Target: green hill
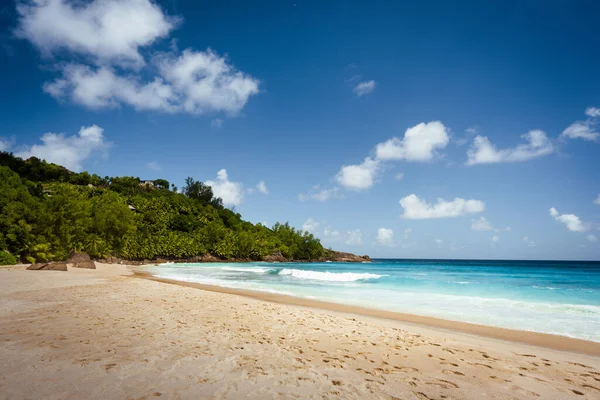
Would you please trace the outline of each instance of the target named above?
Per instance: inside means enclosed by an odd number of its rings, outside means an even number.
[[[0,265],[15,261],[32,262],[65,260],[71,250],[84,251],[97,260],[111,256],[129,260],[186,259],[209,254],[222,260],[268,260],[274,258],[294,260],[310,260],[334,257],[336,253],[323,248],[319,240],[312,235],[285,224],[276,224],[271,228],[244,221],[241,215],[223,206],[221,199],[215,198],[209,186],[190,178],[180,193],[164,179],[143,182],[134,177],[101,177],[84,172],[74,173],[60,166],[34,158],[23,160],[8,153],[0,152]]]

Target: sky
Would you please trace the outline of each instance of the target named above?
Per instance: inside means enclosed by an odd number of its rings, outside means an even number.
[[[600,43],[600,4],[593,1],[428,1],[416,2],[300,1],[217,2],[128,0],[33,0],[2,3],[0,10],[0,149],[25,158],[36,156],[77,171],[86,170],[101,176],[137,176],[143,179],[165,178],[180,188],[188,175],[211,185],[214,192],[246,219],[270,226],[279,220],[315,234],[326,247],[377,257],[410,258],[568,259],[600,260]]]

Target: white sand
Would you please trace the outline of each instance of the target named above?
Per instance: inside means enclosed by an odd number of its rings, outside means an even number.
[[[543,399],[600,399],[600,357],[564,352],[377,318],[286,304],[277,304],[252,298],[122,276],[130,272],[123,266],[98,264],[98,270],[42,271],[25,271],[19,268],[0,269],[0,399],[137,399],[154,397],[190,399],[205,398],[301,398],[502,399],[538,398]]]

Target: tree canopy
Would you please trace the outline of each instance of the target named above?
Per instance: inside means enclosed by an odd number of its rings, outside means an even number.
[[[71,250],[85,251],[95,258],[103,258],[110,255],[135,260],[163,258],[186,258],[208,254],[224,259],[261,260],[273,254],[281,254],[288,259],[303,260],[320,258],[327,252],[313,235],[294,228],[287,224],[275,224],[272,229],[243,220],[241,215],[224,207],[220,198],[215,198],[210,186],[188,177],[181,193],[165,179],[155,179],[150,185],[136,177],[102,177],[87,172],[75,173],[57,165],[35,158],[23,160],[8,153],[0,152],[0,247],[1,259],[11,259],[9,255],[30,262],[65,260]]]

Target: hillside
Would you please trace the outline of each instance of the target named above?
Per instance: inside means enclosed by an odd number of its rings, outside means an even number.
[[[8,153],[0,152],[0,264],[65,260],[71,250],[85,251],[94,259],[121,259],[131,261],[153,260],[234,261],[299,261],[320,260],[363,261],[369,259],[324,249],[319,240],[309,233],[278,222],[271,228],[243,220],[240,214],[224,207],[220,198],[214,198],[211,187],[189,177],[180,193],[175,186],[163,179],[144,181],[134,177],[102,177],[85,172],[75,173],[57,165],[34,158],[23,160]]]

